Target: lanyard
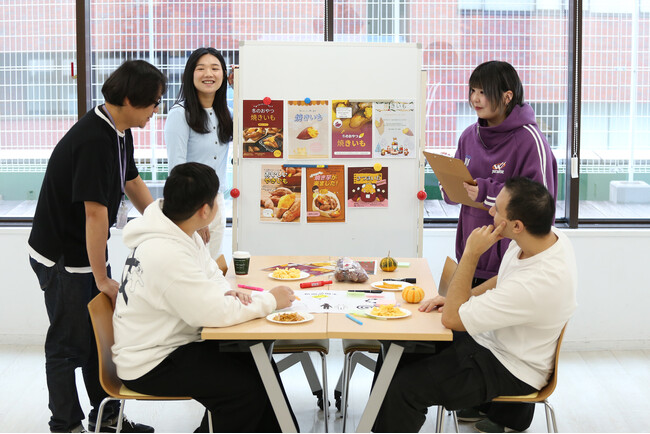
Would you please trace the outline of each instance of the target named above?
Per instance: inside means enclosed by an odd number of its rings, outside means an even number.
[[[124,193],[125,184],[126,168],[127,163],[126,158],[125,140],[124,143],[124,151],[123,153],[120,144],[119,135],[118,130],[116,124],[106,106],[104,104],[104,110],[112,123],[116,131],[118,157],[120,172],[121,188],[121,192]]]

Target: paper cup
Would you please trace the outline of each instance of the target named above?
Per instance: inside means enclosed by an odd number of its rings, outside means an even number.
[[[233,253],[233,259],[235,271],[235,275],[244,275],[248,274],[250,262],[250,253],[243,251],[237,251]]]

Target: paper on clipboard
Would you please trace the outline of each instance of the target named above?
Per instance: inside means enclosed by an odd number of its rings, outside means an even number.
[[[451,201],[480,209],[489,210],[481,203],[473,201],[468,197],[467,192],[463,186],[463,181],[475,186],[475,183],[465,164],[460,160],[455,158],[433,153],[424,152],[425,157],[443,188],[445,193]]]

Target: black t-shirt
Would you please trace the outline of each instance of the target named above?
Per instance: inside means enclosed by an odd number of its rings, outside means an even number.
[[[91,110],[72,127],[59,142],[51,154],[36,207],[29,244],[36,252],[56,263],[63,255],[65,265],[71,267],[88,267],[89,263],[86,246],[84,201],[98,202],[108,208],[109,228],[115,223],[122,195],[118,143],[118,134],[104,113],[101,118],[97,113],[104,107]],[[122,156],[126,151],[126,181],[136,178],[138,173],[133,156],[133,136],[128,128],[120,141]]]

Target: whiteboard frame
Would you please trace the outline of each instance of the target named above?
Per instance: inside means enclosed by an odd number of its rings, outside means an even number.
[[[383,256],[391,249],[391,255],[401,257],[422,257],[423,223],[424,209],[423,202],[415,197],[418,191],[424,190],[424,155],[426,87],[426,72],[421,69],[421,44],[382,44],[322,42],[316,43],[241,41],[240,46],[240,69],[235,69],[234,86],[233,186],[240,190],[240,197],[233,200],[232,234],[232,250],[249,250],[252,254],[358,256]],[[373,159],[331,158],[331,148],[327,160],[289,160],[286,155],[280,159],[243,158],[242,133],[243,129],[242,106],[245,99],[262,99],[267,96],[274,100],[284,100],[284,131],[287,131],[287,100],[303,100],[307,96],[314,100],[329,100],[342,99],[376,101],[395,100],[414,100],[416,108],[416,127],[419,134],[414,159]],[[304,168],[303,173],[303,199],[300,224],[261,222],[259,218],[260,173],[262,164],[292,163],[344,165],[347,185],[347,167],[371,166],[378,161],[389,168],[389,208],[346,208],[346,223],[306,223],[305,211]],[[352,54],[359,56],[378,72],[362,77],[367,82],[375,80],[390,90],[381,92],[363,90],[359,84],[331,88],[333,79],[339,83],[345,80],[345,75],[338,74],[339,65],[328,71],[322,65],[333,60],[349,65],[354,59],[340,57]],[[296,87],[296,75],[304,74],[305,70],[318,73],[322,70],[326,75],[318,75],[316,82],[321,85],[308,84],[310,91],[302,84]],[[275,52],[284,72],[256,68],[252,59],[268,61]],[[320,67],[305,67],[305,62],[320,62]],[[357,65],[351,75],[360,71]],[[336,239],[335,245],[330,244],[332,237]],[[381,68],[382,62],[386,63],[387,69]]]

